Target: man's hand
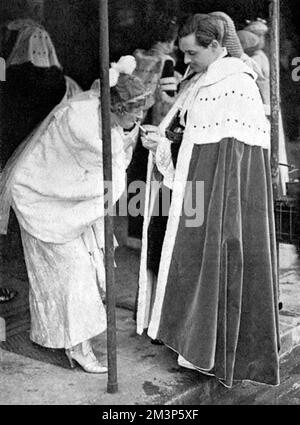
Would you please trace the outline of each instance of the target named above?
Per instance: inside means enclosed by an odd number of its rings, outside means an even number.
[[[141,138],[143,146],[154,153],[156,152],[157,146],[161,139],[161,135],[159,131],[158,127],[151,125],[145,125],[139,128],[141,128]]]

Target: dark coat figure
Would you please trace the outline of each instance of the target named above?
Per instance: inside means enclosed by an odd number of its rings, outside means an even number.
[[[62,70],[55,66],[48,68],[34,66],[30,61],[22,64],[10,66],[7,71],[7,80],[4,86],[3,93],[1,125],[2,130],[1,151],[1,166],[3,167],[14,151],[19,145],[64,97],[66,90],[66,85],[64,76]]]

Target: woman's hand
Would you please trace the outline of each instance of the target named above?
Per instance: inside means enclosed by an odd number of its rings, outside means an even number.
[[[161,139],[161,135],[159,131],[158,127],[151,125],[145,125],[139,128],[141,128],[141,138],[143,146],[154,153],[156,152],[157,146]]]
[[[137,142],[139,133],[139,125],[137,124],[131,131],[124,136],[124,148],[125,150],[131,147],[134,148]]]

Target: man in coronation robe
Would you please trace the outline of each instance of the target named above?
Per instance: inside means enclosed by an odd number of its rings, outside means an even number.
[[[226,386],[230,388],[235,380],[249,380],[272,385],[279,385],[279,339],[276,249],[270,159],[270,127],[256,81],[256,74],[240,58],[230,57],[224,45],[225,24],[214,16],[196,14],[185,22],[179,33],[179,46],[189,67],[182,90],[172,108],[158,128],[150,127],[143,137],[143,142],[150,152],[146,197],[137,318],[137,331],[140,335],[146,329],[152,339],[160,340],[178,354],[178,364],[215,377]],[[170,207],[157,270],[151,270],[148,247],[151,237],[149,230],[158,192],[157,183],[153,184],[152,176],[157,174],[157,170],[162,174],[162,187],[168,187],[172,193]],[[186,205],[196,205],[193,217]],[[202,182],[202,196],[197,190],[197,184]]]

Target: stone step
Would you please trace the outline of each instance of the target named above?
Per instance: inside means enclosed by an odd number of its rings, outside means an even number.
[[[1,317],[0,318],[0,342],[6,340],[6,326],[5,319]]]

